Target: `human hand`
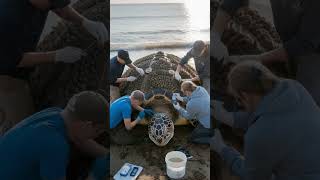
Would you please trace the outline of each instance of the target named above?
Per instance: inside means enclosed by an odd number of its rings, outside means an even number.
[[[142,77],[145,73],[143,69],[142,68],[138,68],[137,66],[136,70]]]
[[[181,74],[180,76],[179,72],[175,71],[175,72],[174,76],[177,81],[181,81]]]
[[[129,76],[128,78],[127,76],[127,81],[130,82],[132,82],[136,80],[137,78],[133,76]]]
[[[82,23],[83,27],[92,35],[102,44],[103,44],[108,41],[109,37],[108,38],[109,34],[108,31],[103,23],[101,22],[92,21],[87,19],[84,19]]]
[[[151,109],[144,109],[144,113],[148,116],[150,116],[150,117],[154,115],[154,111]]]
[[[174,108],[179,111],[181,108],[180,104],[177,102],[178,103],[173,103]]]
[[[224,148],[227,147],[222,137],[220,130],[216,129],[215,130],[214,135],[211,139],[210,144],[210,148],[219,154],[221,154]]]
[[[55,51],[55,57],[54,61],[56,62],[73,63],[81,59],[81,57],[86,55],[86,53],[82,50],[80,48],[72,47],[66,47]]]

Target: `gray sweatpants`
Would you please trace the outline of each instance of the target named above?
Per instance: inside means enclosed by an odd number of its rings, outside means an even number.
[[[319,81],[320,73],[320,54],[313,54],[309,55],[298,58],[298,63],[297,67],[296,78],[308,91],[314,99],[316,103],[320,106],[320,79]]]

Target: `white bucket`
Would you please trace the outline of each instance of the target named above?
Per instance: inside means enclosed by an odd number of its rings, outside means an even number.
[[[172,151],[166,154],[165,160],[167,169],[167,174],[170,178],[177,179],[184,177],[186,168],[187,158],[185,154],[179,151]]]

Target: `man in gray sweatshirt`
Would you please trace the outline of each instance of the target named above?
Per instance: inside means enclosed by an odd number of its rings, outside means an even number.
[[[261,64],[252,61],[238,64],[231,71],[228,78],[229,82],[229,87],[232,94],[244,108],[246,112],[240,112],[234,113],[228,112],[217,102],[215,102],[214,117],[220,121],[233,127],[244,128],[246,132],[244,139],[244,157],[234,149],[226,145],[223,140],[219,130],[216,130],[211,142],[211,148],[222,156],[233,173],[245,180],[269,180],[272,178],[276,180],[320,180],[320,110],[311,96],[301,84],[293,80],[281,79],[276,76]]]
[[[317,18],[320,17],[320,0],[270,0],[275,27],[281,38],[283,46],[271,51],[251,57],[260,61],[266,65],[280,62],[288,63],[293,76],[306,88],[313,97],[318,105],[320,106],[320,83],[318,79],[320,73],[319,69],[320,65],[320,26],[317,22]],[[218,11],[215,21],[213,29],[215,31],[221,35],[226,27],[227,22],[235,13],[240,8],[249,5],[250,0],[224,0]]]
[[[187,97],[181,97],[180,94],[174,94],[173,97],[180,101],[187,102],[186,109],[182,108],[178,102],[172,104],[178,111],[181,116],[189,120],[195,119],[199,121],[199,125],[197,127],[192,133],[190,140],[195,143],[205,144],[209,144],[211,136],[213,135],[213,130],[210,129],[210,96],[204,87],[199,86],[195,85],[192,81],[184,81],[181,86],[181,90]]]

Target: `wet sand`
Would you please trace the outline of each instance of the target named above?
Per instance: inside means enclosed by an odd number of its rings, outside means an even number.
[[[163,147],[158,147],[149,139],[147,131],[147,126],[140,126],[132,130],[141,132],[141,136],[145,136],[144,141],[136,145],[123,146],[119,145],[111,144],[110,155],[111,153],[111,170],[110,168],[111,179],[122,166],[123,164],[127,162],[138,165],[144,167],[144,169],[138,178],[138,180],[161,180],[170,179],[166,176],[166,172],[165,155],[169,152],[175,150],[176,147],[181,146],[187,145],[187,138],[190,134],[194,127],[188,126],[176,126],[175,135],[167,145]],[[210,180],[210,152],[209,145],[203,145],[189,144],[188,149],[193,158],[187,162],[186,173],[184,180]]]

